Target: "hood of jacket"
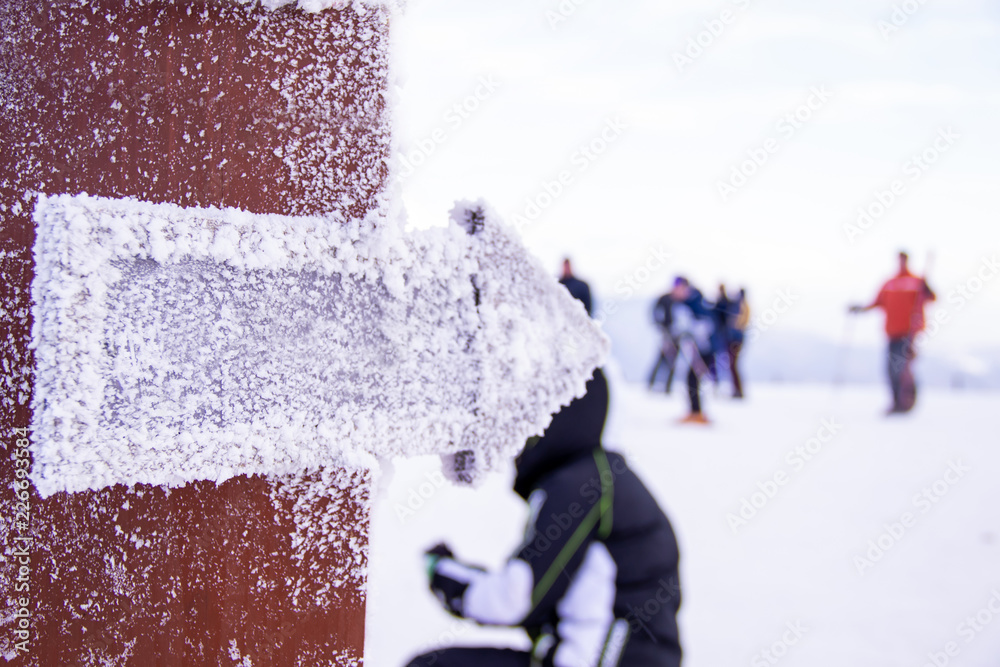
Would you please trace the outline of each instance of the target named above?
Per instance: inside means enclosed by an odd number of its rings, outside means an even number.
[[[575,400],[555,414],[551,423],[541,438],[532,445],[528,445],[516,459],[516,477],[513,490],[524,498],[528,497],[540,477],[583,455],[589,454],[594,448],[601,446],[601,438],[608,410],[609,400],[608,386],[602,371],[598,367],[587,384],[585,395]]]

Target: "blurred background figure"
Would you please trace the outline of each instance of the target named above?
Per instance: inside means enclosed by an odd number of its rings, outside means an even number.
[[[936,295],[929,287],[925,277],[917,277],[909,271],[907,253],[899,252],[899,272],[884,284],[873,302],[867,306],[851,305],[850,312],[855,314],[879,308],[885,312],[885,331],[889,339],[888,352],[888,373],[892,396],[892,404],[887,414],[906,413],[914,407],[916,399],[916,386],[911,364],[915,357],[914,336],[924,329],[925,322],[924,311],[925,303],[936,300]]]
[[[728,333],[728,355],[729,369],[733,387],[733,398],[744,398],[742,380],[738,364],[745,337],[745,332],[750,322],[750,311],[746,296],[746,290],[741,288],[736,297],[730,304],[729,312],[726,321]]]
[[[677,344],[671,332],[672,316],[671,311],[673,304],[671,292],[667,292],[659,297],[653,308],[653,320],[661,336],[661,342],[658,357],[650,374],[648,383],[650,391],[654,388],[661,366],[665,368],[667,373],[665,392],[670,393],[675,371],[677,358],[679,353]]]
[[[583,302],[588,315],[592,315],[592,302],[591,291],[588,283],[574,276],[570,258],[564,258],[563,263],[562,274],[559,282],[565,286],[572,296]]]
[[[713,321],[713,331],[711,337],[712,358],[709,368],[711,378],[717,391],[724,370],[727,375],[729,371],[729,331],[728,324],[732,303],[727,295],[725,285],[720,283],[717,300],[711,310]]]
[[[709,420],[703,413],[700,393],[701,379],[709,375],[712,357],[713,314],[700,291],[689,284],[688,279],[677,276],[671,296],[672,301],[671,316],[671,330],[680,354],[688,364],[687,380],[690,409],[689,414],[680,421],[684,423],[708,424]]]

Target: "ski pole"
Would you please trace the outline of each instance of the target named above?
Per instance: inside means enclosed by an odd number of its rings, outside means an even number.
[[[834,387],[838,388],[845,382],[845,369],[850,347],[853,340],[854,321],[855,321],[853,314],[849,314],[846,320],[839,351],[833,381]]]

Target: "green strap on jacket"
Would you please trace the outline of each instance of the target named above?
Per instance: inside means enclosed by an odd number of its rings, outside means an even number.
[[[584,518],[557,556],[548,570],[535,587],[532,594],[532,610],[536,607],[550,590],[560,574],[582,545],[587,536],[599,524],[597,537],[604,541],[610,534],[612,529],[613,513],[614,477],[605,451],[601,447],[592,451],[598,469],[601,482],[601,498]]]

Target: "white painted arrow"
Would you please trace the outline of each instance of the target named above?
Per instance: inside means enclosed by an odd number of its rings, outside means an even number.
[[[174,486],[197,480],[223,480],[238,474],[290,474],[322,466],[367,467],[378,457],[439,453],[449,458],[452,475],[467,482],[518,451],[526,438],[545,429],[550,414],[577,395],[608,350],[607,340],[582,309],[481,203],[458,205],[450,227],[405,235],[386,220],[344,222],[318,217],[290,217],[65,195],[38,198],[36,215],[33,345],[36,357],[33,480],[41,495],[139,483]]]

